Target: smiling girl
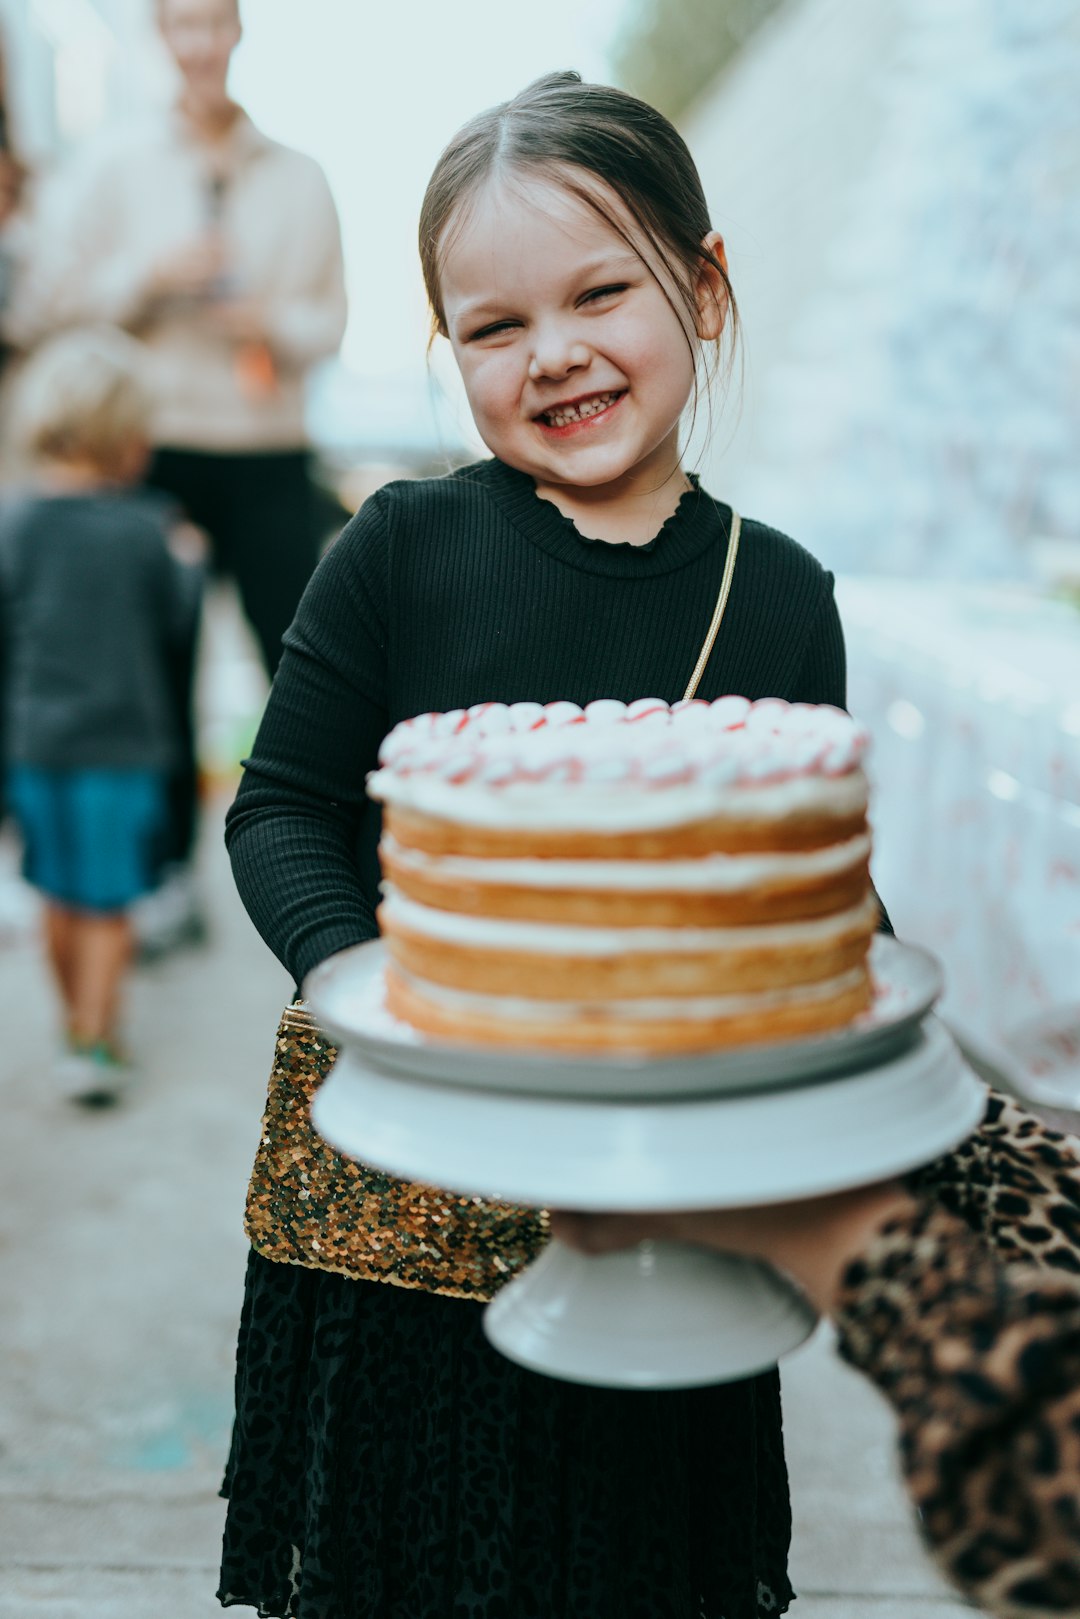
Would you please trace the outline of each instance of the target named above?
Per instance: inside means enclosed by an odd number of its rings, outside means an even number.
[[[376,936],[378,814],[364,792],[382,737],[400,719],[498,701],[681,698],[709,627],[736,526],[730,507],[706,494],[681,464],[680,431],[702,374],[737,321],[722,242],[710,223],[697,172],[680,136],[657,112],[625,94],[557,73],[467,125],[440,157],[423,205],[419,245],[436,328],[451,343],[489,458],[444,479],[388,485],[366,504],[325,559],[303,598],[227,830],[237,883],[254,922],[297,982],[330,954]],[[221,1599],[296,1619],[763,1619],[787,1609],[789,1516],[777,1374],[691,1392],[633,1393],[589,1389],[542,1378],[501,1359],[481,1337],[479,1291],[405,1263],[406,1236],[390,1218],[367,1229],[373,1281],[313,1258],[290,1264],[251,1253],[241,1340]],[[844,705],[844,649],[829,575],[790,538],[746,520],[726,616],[698,692]]]
[[[683,414],[695,383],[699,343],[719,338],[731,303],[721,237],[709,230],[695,246],[696,258],[689,266],[672,262],[667,243],[651,241],[635,220],[633,205],[585,170],[526,174],[497,164],[469,203],[456,208],[451,187],[432,182],[422,220],[425,272],[439,330],[450,338],[477,428],[496,458],[532,478],[537,496],[554,504],[588,539],[647,544],[690,486],[681,466],[679,434]]]

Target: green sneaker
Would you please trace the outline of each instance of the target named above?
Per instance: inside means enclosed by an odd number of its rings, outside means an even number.
[[[107,1108],[119,1102],[128,1086],[131,1068],[129,1059],[111,1042],[99,1042],[89,1045],[72,1044],[56,1065],[54,1071],[54,1087],[62,1099],[91,1108]]]

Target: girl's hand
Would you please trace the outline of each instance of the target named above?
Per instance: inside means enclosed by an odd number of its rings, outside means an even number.
[[[568,1245],[588,1254],[611,1252],[645,1240],[686,1241],[721,1252],[740,1254],[769,1263],[788,1274],[822,1313],[828,1313],[836,1302],[843,1273],[888,1219],[911,1210],[914,1201],[898,1182],[886,1182],[830,1196],[746,1209],[697,1211],[652,1215],[590,1215],[553,1211],[551,1219],[553,1235]]]

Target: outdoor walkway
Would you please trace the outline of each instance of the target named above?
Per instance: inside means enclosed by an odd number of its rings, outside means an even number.
[[[51,1053],[51,1002],[31,939],[0,941],[0,1089],[4,1142],[0,1221],[0,1619],[213,1619],[222,1509],[216,1491],[228,1436],[233,1345],[245,1252],[240,1219],[278,1011],[291,986],[254,933],[235,898],[221,844],[221,803],[207,819],[202,872],[214,922],[211,945],[139,975],[132,1011],[132,1044],[143,1069],[138,1088],[122,1111],[92,1115],[53,1102],[45,1078]],[[785,1393],[796,1522],[794,1619],[957,1619],[969,1610],[948,1597],[918,1548],[905,1501],[894,1479],[889,1416],[875,1395],[834,1359],[822,1338],[786,1363]]]

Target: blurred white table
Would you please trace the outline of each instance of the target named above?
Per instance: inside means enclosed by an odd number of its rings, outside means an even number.
[[[849,707],[872,731],[874,879],[899,936],[930,947],[945,964],[947,990],[942,1012],[973,1050],[1012,1067],[1017,1089],[1034,1099],[1080,1107],[1080,608],[1041,597],[1026,587],[970,586],[941,582],[845,577],[836,583],[849,657]]]

